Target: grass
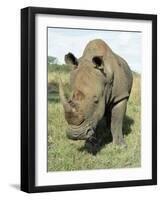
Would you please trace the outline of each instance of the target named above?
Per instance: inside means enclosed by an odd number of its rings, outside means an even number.
[[[97,154],[93,155],[87,152],[87,150],[84,145],[84,141],[77,141],[67,140],[65,132],[67,124],[64,118],[64,113],[63,108],[59,101],[58,88],[57,77],[61,75],[67,96],[69,94],[70,90],[68,83],[69,83],[69,67],[64,65],[61,66],[57,65],[51,65],[48,69],[48,135],[48,171],[56,171],[79,170],[97,169],[120,168],[132,168],[141,166],[141,157],[140,153],[141,147],[140,136],[141,132],[140,127],[140,105],[141,101],[140,96],[140,75],[136,73],[133,74],[134,80],[131,95],[129,99],[128,104],[123,130],[126,142],[128,146],[127,149],[122,149],[113,145],[111,141],[111,136],[108,132],[104,124],[99,130],[99,134],[101,134],[104,142],[103,142],[101,147]]]

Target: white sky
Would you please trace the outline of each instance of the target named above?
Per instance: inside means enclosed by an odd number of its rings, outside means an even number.
[[[53,28],[48,28],[48,55],[52,56],[57,57],[60,64],[64,64],[64,55],[68,53],[68,52],[72,52],[76,57],[80,57],[82,54],[85,47],[90,40],[97,39],[101,39],[105,41],[112,49],[114,52],[118,54],[125,59],[128,63],[131,69],[137,72],[141,73],[141,62],[142,46],[141,33],[137,32],[112,31],[104,30],[89,30],[75,29]]]

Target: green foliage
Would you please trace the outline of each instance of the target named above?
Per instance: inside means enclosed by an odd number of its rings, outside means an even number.
[[[70,71],[71,70],[70,66],[69,66],[65,64],[62,65],[58,64],[48,64],[48,70],[49,74],[51,72],[58,72],[56,73],[62,72],[66,73]]]
[[[57,58],[52,56],[48,56],[48,64],[57,64],[58,63],[58,59]]]
[[[48,56],[48,73],[54,72],[57,73],[63,72],[66,73],[70,71],[71,70],[71,66],[64,64],[60,65],[59,63],[58,65],[58,59],[56,57]]]
[[[64,112],[59,100],[58,90],[58,86],[57,77],[60,76],[63,82],[65,88],[65,92],[69,95],[70,91],[69,84],[69,75],[70,67],[66,65],[49,65],[50,70],[48,70],[48,170],[51,171],[81,170],[93,169],[126,168],[141,167],[141,145],[140,138],[141,140],[140,116],[141,107],[140,90],[141,75],[134,73],[134,81],[131,95],[128,102],[127,112],[125,117],[123,130],[126,142],[128,146],[127,149],[122,149],[112,144],[111,137],[107,131],[104,124],[102,124],[102,128],[99,129],[99,133],[105,141],[99,151],[95,156],[87,152],[87,151],[84,145],[84,141],[77,141],[67,140],[65,132],[67,126],[66,122],[64,118]]]

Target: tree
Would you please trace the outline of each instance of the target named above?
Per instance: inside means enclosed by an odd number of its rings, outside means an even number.
[[[57,58],[52,56],[48,56],[48,64],[57,64],[58,63],[58,59]]]

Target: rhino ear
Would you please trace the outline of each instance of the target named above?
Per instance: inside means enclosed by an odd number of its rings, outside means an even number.
[[[65,55],[65,60],[66,64],[73,65],[77,66],[78,64],[78,59],[71,53],[69,53]]]
[[[103,56],[94,56],[92,59],[93,64],[94,62],[95,67],[99,69],[103,69],[104,64],[103,60]]]

